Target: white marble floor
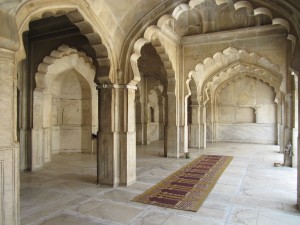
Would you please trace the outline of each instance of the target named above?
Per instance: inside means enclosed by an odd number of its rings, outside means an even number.
[[[34,173],[21,173],[21,224],[40,225],[115,225],[119,224],[140,225],[246,225],[300,225],[300,214],[296,209],[296,169],[272,166],[274,162],[283,162],[283,155],[279,154],[276,146],[242,144],[218,143],[209,145],[207,149],[201,150],[190,149],[191,153],[191,159],[167,159],[162,157],[162,142],[156,142],[148,146],[137,146],[137,182],[129,187],[120,187],[116,188],[100,187],[96,185],[96,160],[95,155],[81,154],[69,154],[55,155],[52,161],[41,170]],[[130,200],[201,154],[212,154],[233,155],[234,159],[225,171],[212,191],[198,212],[189,212],[164,208],[132,202]]]

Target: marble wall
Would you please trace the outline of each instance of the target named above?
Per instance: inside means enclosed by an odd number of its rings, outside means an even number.
[[[16,85],[16,76],[14,72],[14,53],[10,51],[0,48],[0,110],[1,114],[0,127],[0,196],[0,224],[3,225],[18,224],[19,216],[19,164],[19,145],[17,144],[16,125],[14,121],[16,114],[14,103],[16,96],[14,89]]]
[[[273,89],[267,84],[253,78],[252,78],[246,76],[233,82],[232,82],[221,90],[217,96],[216,113],[216,141],[247,142],[253,143],[276,144],[277,138],[277,126],[276,128],[277,120],[276,113],[277,106],[275,102],[275,94]]]
[[[54,145],[53,152],[91,152],[92,114],[92,102],[91,87],[83,80],[81,76],[73,71],[61,76],[65,76],[61,82],[53,84],[53,95],[52,104],[53,106],[51,115],[53,127],[52,130],[52,142]]]

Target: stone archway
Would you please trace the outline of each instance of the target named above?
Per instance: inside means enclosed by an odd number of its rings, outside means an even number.
[[[150,44],[153,46],[163,65],[164,70],[165,74],[162,78],[163,82],[165,99],[165,116],[164,153],[165,157],[173,157],[178,158],[181,153],[181,149],[179,144],[180,138],[179,132],[176,119],[176,113],[169,114],[168,112],[177,112],[177,99],[175,94],[176,84],[175,72],[173,67],[172,62],[168,55],[167,51],[163,45],[160,39],[160,30],[158,26],[151,26],[145,31],[144,38],[139,39],[135,44],[134,48],[135,52],[131,57],[131,63],[134,77],[130,83],[135,84],[141,80],[142,71],[140,71],[139,64],[142,58],[142,51],[144,47]]]
[[[66,15],[71,22],[80,30],[81,34],[87,38],[96,55],[97,67],[98,67],[96,77],[98,83],[111,83],[115,80],[110,69],[117,61],[113,53],[110,51],[112,43],[108,41],[110,38],[103,24],[98,21],[96,23],[92,23],[94,16],[89,9],[84,1],[76,2],[76,4],[71,0],[64,1],[63,3],[51,3],[39,0],[36,0],[33,5],[28,1],[18,7],[16,14],[16,19],[19,38],[21,40],[24,32],[29,30],[29,25],[30,21],[54,16]],[[17,62],[26,57],[25,51],[23,43],[17,53]]]
[[[281,143],[281,147],[284,141],[280,139],[283,124],[281,124],[282,119],[281,110],[281,93],[280,88],[282,81],[284,72],[279,70],[279,67],[270,62],[269,60],[254,53],[250,53],[244,50],[238,50],[234,48],[228,48],[221,52],[216,53],[212,58],[208,57],[201,63],[197,64],[194,71],[190,72],[189,76],[194,78],[197,86],[198,99],[201,99],[201,130],[205,131],[202,132],[201,139],[204,143],[200,144],[205,147],[206,145],[207,138],[211,141],[218,141],[217,134],[218,127],[217,126],[218,121],[217,117],[218,108],[217,106],[219,91],[225,84],[231,83],[239,77],[247,75],[252,77],[257,80],[267,84],[273,88],[275,94],[272,101],[277,104],[276,113],[276,121],[274,121],[275,130],[272,130],[277,139],[271,143]]]
[[[58,49],[53,51],[49,56],[45,57],[43,63],[41,63],[35,77],[37,86],[34,91],[33,112],[32,147],[31,158],[32,156],[32,163],[31,167],[33,170],[42,167],[45,162],[49,162],[52,154],[63,152],[91,152],[92,145],[91,138],[91,134],[98,130],[97,95],[96,86],[94,82],[95,73],[95,69],[90,58],[83,53],[66,45],[62,45]]]

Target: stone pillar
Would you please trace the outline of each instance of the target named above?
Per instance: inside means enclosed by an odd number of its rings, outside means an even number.
[[[0,110],[1,114],[0,127],[0,196],[0,224],[11,225],[19,224],[19,151],[19,145],[17,144],[16,125],[17,117],[16,113],[17,87],[16,70],[14,56],[14,52],[0,48]]]
[[[136,178],[136,143],[135,120],[135,86],[106,84],[98,85],[99,95],[99,120],[98,143],[98,153],[97,157],[98,161],[98,170],[97,168],[98,182],[101,185],[108,185],[114,187],[120,185],[129,185],[135,182]]]
[[[101,185],[118,186],[120,182],[119,165],[120,158],[119,149],[119,145],[118,140],[120,139],[119,134],[115,131],[117,116],[115,111],[119,105],[119,99],[113,85],[111,84],[102,84],[97,87],[98,91],[98,102],[99,112],[98,116],[99,122],[99,127],[97,143],[97,182]]]
[[[281,146],[281,103],[279,102],[277,102],[277,106],[276,104],[277,108],[276,112],[277,118],[277,145]],[[281,149],[280,150],[281,152]]]
[[[142,113],[142,109],[141,96],[139,91],[138,90],[136,96],[135,100],[136,116],[136,144],[138,145],[142,145],[143,143],[143,129],[142,120],[143,116]]]
[[[164,110],[165,109],[164,104],[164,100],[163,96],[160,96],[159,101],[159,140],[163,140],[164,138],[164,126],[165,122],[164,119],[165,115]]]
[[[293,136],[292,132],[293,122],[292,124],[293,118],[293,102],[292,98],[293,98],[292,94],[286,94],[285,97],[285,128],[284,147],[286,147],[289,143],[292,144],[293,139],[292,141]],[[292,165],[292,157],[291,153],[287,152],[285,152],[284,157],[284,165],[287,166],[291,167]],[[291,150],[292,152],[292,149]]]
[[[188,101],[188,97],[185,97],[183,103],[184,107],[181,107],[179,102],[179,107],[177,108],[180,108],[179,113],[179,114],[183,114],[182,117],[184,118],[183,125],[184,126],[180,126],[180,150],[183,149],[183,153],[187,153],[188,151],[188,146],[189,140],[188,142],[189,136],[188,118],[188,106],[189,108]],[[180,120],[179,123],[182,123]],[[183,109],[185,110],[182,110]]]
[[[117,90],[122,98],[119,103],[120,103],[119,114],[121,119],[120,120],[124,119],[123,123],[121,123],[120,131],[120,138],[121,136],[120,143],[120,184],[126,186],[130,185],[136,181],[136,130],[135,123],[136,125],[135,118],[135,94],[136,86],[125,86]],[[124,104],[122,108],[123,102]]]
[[[200,133],[201,135],[200,128],[200,120],[199,122],[200,109],[199,105],[196,105],[194,104],[190,106],[191,108],[191,117],[190,132],[189,137],[190,135],[189,142],[190,140],[189,147],[196,148],[200,149],[200,139],[201,141]]]
[[[164,153],[166,157],[175,158],[179,158],[180,156],[180,146],[179,142],[180,138],[180,134],[179,129],[177,123],[177,104],[175,92],[175,79],[169,79],[168,82],[168,87],[166,100],[165,105],[166,109],[165,110],[166,114],[165,136]]]
[[[207,143],[206,138],[206,107],[204,106],[202,106],[202,110],[200,109],[201,114],[200,117],[201,133],[202,134],[201,137],[201,146],[202,148],[206,148],[206,141]]]
[[[148,116],[147,105],[148,100],[147,89],[147,79],[143,77],[142,76],[141,81],[139,84],[140,96],[140,112],[136,111],[140,114],[138,116],[139,120],[136,125],[137,125],[137,144],[143,145],[147,145],[148,144],[147,137]]]
[[[297,162],[298,160],[298,112],[299,114],[298,105],[298,76],[295,72],[291,74],[295,75],[294,76],[294,85],[295,89],[293,92],[293,140],[292,144],[293,148],[293,152],[292,167],[297,168],[298,164]]]
[[[44,159],[43,148],[44,150],[43,141],[44,140],[43,133],[43,91],[41,90],[35,90],[33,94],[34,103],[33,110],[33,118],[32,139],[32,145],[31,156],[32,158],[30,167],[32,171],[39,169],[41,169],[44,163]]]

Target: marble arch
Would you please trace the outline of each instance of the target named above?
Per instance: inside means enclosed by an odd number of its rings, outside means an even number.
[[[145,31],[144,38],[139,38],[141,39],[137,40],[134,46],[134,54],[132,54],[131,59],[131,63],[134,75],[134,77],[131,82],[132,83],[136,83],[140,81],[140,76],[141,78],[140,72],[138,66],[138,62],[142,55],[141,52],[143,47],[147,44],[152,44],[163,63],[167,74],[167,80],[170,81],[171,79],[175,79],[175,72],[173,68],[172,63],[169,58],[168,54],[162,44],[159,37],[160,33],[160,31],[159,27],[155,26],[151,26]]]
[[[165,91],[166,96],[165,109],[165,134],[164,155],[170,157],[179,157],[180,153],[178,142],[178,138],[177,132],[174,133],[173,129],[177,130],[176,120],[176,116],[177,112],[176,103],[176,80],[175,71],[173,68],[172,62],[168,55],[168,51],[163,47],[161,40],[164,37],[161,37],[161,29],[157,26],[151,26],[144,32],[144,38],[139,39],[135,44],[134,49],[134,53],[131,57],[131,63],[133,71],[134,77],[131,82],[131,83],[135,84],[140,81],[141,76],[138,64],[142,56],[141,51],[145,45],[151,43],[162,61],[164,68],[166,72],[166,84],[163,84]],[[168,111],[172,112],[176,112],[173,114],[169,114]],[[173,135],[171,136],[167,135]]]
[[[257,69],[263,69],[267,73],[272,74],[277,82],[279,84],[280,84],[283,76],[279,70],[278,66],[272,63],[266,58],[262,57],[255,53],[250,53],[245,50],[239,50],[235,48],[229,47],[222,52],[218,52],[214,54],[212,58],[208,57],[204,59],[203,63],[199,63],[195,66],[195,70],[194,70],[189,73],[189,77],[193,77],[194,78],[198,88],[198,93],[202,94],[203,85],[207,82],[214,82],[218,77],[222,76],[222,71],[226,70],[226,68],[234,67],[240,64],[251,65],[255,65]],[[216,74],[220,75],[216,77]]]
[[[22,35],[24,32],[29,30],[29,21],[35,20],[51,16],[55,16],[66,15],[74,25],[78,27],[80,31],[88,40],[92,48],[95,50],[97,63],[99,67],[96,77],[99,83],[113,83],[115,80],[115,75],[110,68],[113,68],[116,63],[116,56],[110,49],[114,49],[112,42],[108,41],[110,38],[107,31],[100,21],[88,8],[88,4],[85,0],[81,1],[67,0],[62,3],[58,2],[38,0],[32,4],[32,0],[20,4],[16,10],[16,22],[19,38],[22,42]],[[25,58],[25,52],[23,44],[21,44],[17,54],[17,62]]]
[[[266,56],[270,61],[280,66],[280,71],[276,74],[273,69],[264,67],[253,67],[253,74],[257,69],[273,74],[269,80],[264,77],[257,77],[271,84],[271,78],[282,80],[280,88],[282,99],[281,112],[287,115],[281,117],[282,122],[280,132],[287,139],[293,131],[295,140],[298,136],[298,127],[291,123],[292,118],[298,111],[291,112],[297,106],[298,96],[291,82],[289,66],[299,70],[300,49],[299,38],[300,1],[290,0],[263,1],[259,0],[165,0],[161,1],[129,0],[105,0],[101,1],[91,0],[65,0],[61,1],[45,0],[0,0],[0,17],[2,24],[0,31],[0,93],[1,101],[0,108],[1,114],[0,160],[6,165],[0,175],[3,179],[1,193],[4,193],[0,199],[1,224],[19,224],[19,172],[20,142],[17,136],[18,76],[22,77],[18,71],[18,62],[24,59],[25,53],[21,37],[22,33],[28,29],[28,23],[33,20],[53,16],[66,15],[89,40],[90,44],[98,54],[97,59],[101,68],[96,70],[102,75],[98,78],[100,99],[99,104],[107,117],[98,133],[99,147],[108,151],[98,153],[110,163],[102,162],[103,167],[96,169],[104,171],[99,183],[114,186],[131,184],[136,180],[135,149],[135,128],[134,124],[135,112],[133,105],[136,84],[140,76],[132,75],[130,58],[134,50],[134,45],[149,26],[156,24],[161,44],[171,63],[176,83],[170,91],[177,93],[170,95],[173,104],[168,108],[176,114],[168,125],[173,125],[169,131],[177,134],[170,141],[176,143],[175,152],[171,152],[170,156],[178,157],[178,149],[182,149],[183,126],[184,110],[184,99],[187,92],[186,82],[189,72],[195,69],[194,65],[217,52],[221,52],[229,46],[239,49],[243,48]],[[214,80],[208,79],[210,90],[223,82],[221,75]],[[196,112],[200,119],[205,117],[203,108],[200,104]],[[233,17],[233,21],[224,19],[222,24],[222,18],[227,18],[226,13]],[[240,59],[227,66],[236,67]],[[300,186],[298,181],[298,206],[300,203],[299,191]],[[297,162],[295,154],[293,166],[297,166]],[[194,124],[200,132],[200,124]],[[181,3],[187,3],[174,10]],[[226,72],[220,66],[220,72]],[[293,140],[293,146],[299,144]],[[292,51],[290,43],[287,39],[292,41]],[[273,87],[279,84],[274,81]]]
[[[210,89],[210,100],[208,104],[210,120],[206,122],[210,132],[210,138],[212,142],[225,141],[229,141],[227,140],[242,142],[250,140],[255,143],[274,144],[282,145],[280,137],[281,115],[281,100],[277,100],[275,89],[267,82],[248,72],[244,72],[230,78]],[[228,91],[237,89],[241,87],[244,90],[239,94],[244,98],[240,98],[240,102],[236,103],[235,100],[222,102]],[[234,118],[229,119],[224,116],[228,110],[233,110],[232,114]],[[255,92],[257,96],[248,96]],[[263,116],[267,113],[268,117]],[[264,93],[263,96],[259,94]]]
[[[273,14],[270,9],[263,7],[254,8],[251,2],[247,1],[238,1],[234,3],[232,1],[224,0],[216,0],[208,2],[204,0],[192,0],[187,4],[182,4],[176,7],[173,12],[174,24],[173,22],[174,28],[180,36],[191,35],[197,34],[215,32],[219,30],[214,26],[204,26],[202,22],[213,22],[212,19],[206,16],[207,11],[202,11],[201,7],[207,5],[213,8],[213,3],[219,12],[220,13],[223,9],[219,8],[224,4],[229,4],[231,7],[224,10],[228,10],[227,15],[233,13],[232,17],[236,17],[240,18],[232,23],[237,23],[230,29],[244,28],[246,21],[247,27],[251,27],[257,25],[255,21],[260,17],[264,17],[267,22],[261,25],[280,25],[284,27],[289,33],[291,28],[290,23],[284,18],[274,18]],[[215,23],[216,24],[223,24],[221,21],[225,19],[221,17],[217,17]],[[289,34],[288,39],[294,40],[293,35]],[[223,31],[225,27],[221,26],[219,29]],[[183,29],[179,27],[183,25],[187,27]],[[254,16],[255,19],[249,18]],[[188,16],[189,20],[185,20]],[[240,11],[244,11],[240,14],[239,13]],[[226,27],[228,29],[231,27]]]
[[[66,45],[62,45],[57,50],[53,50],[50,55],[45,57],[43,61],[38,67],[38,71],[35,76],[36,82],[36,87],[33,93],[33,118],[32,141],[32,148],[31,152],[32,162],[31,169],[34,170],[41,168],[45,162],[51,161],[51,155],[60,149],[62,140],[55,140],[60,136],[61,128],[53,129],[54,124],[59,124],[68,126],[63,117],[64,113],[61,100],[57,100],[57,104],[53,103],[55,98],[62,98],[61,93],[65,84],[65,79],[71,76],[76,76],[74,85],[79,84],[79,88],[76,92],[80,95],[78,100],[71,100],[65,99],[64,104],[69,104],[69,106],[76,107],[76,111],[81,114],[72,122],[83,124],[79,126],[74,125],[63,132],[70,132],[69,136],[74,136],[74,133],[82,133],[85,134],[73,140],[83,139],[85,143],[81,143],[76,151],[82,151],[79,147],[85,148],[85,151],[90,151],[91,146],[90,139],[90,132],[97,130],[97,98],[96,84],[94,83],[95,73],[95,69],[91,58],[87,57],[85,53],[79,51]],[[56,121],[53,125],[53,111],[55,111]],[[70,89],[70,94],[74,97]],[[71,71],[76,71],[75,73]]]
[[[189,83],[192,78],[194,79],[197,87],[197,99],[199,99],[201,103],[201,112],[197,112],[201,114],[199,123],[201,124],[199,131],[195,130],[193,131],[197,133],[201,133],[200,141],[204,142],[199,144],[205,148],[207,137],[207,128],[210,128],[212,141],[216,140],[217,128],[215,122],[215,110],[218,110],[216,104],[216,92],[223,86],[231,80],[233,80],[242,75],[246,74],[271,86],[276,94],[274,101],[279,105],[278,110],[280,109],[281,99],[281,92],[280,88],[285,72],[280,70],[278,66],[274,64],[264,57],[262,57],[255,53],[250,53],[243,49],[239,50],[235,48],[229,47],[223,51],[215,53],[212,58],[210,57],[205,58],[202,63],[198,63],[193,71],[189,72],[187,82],[187,90],[190,90]],[[211,116],[209,116],[212,120],[211,125],[207,125],[207,107],[209,107]],[[281,140],[276,140],[283,145]],[[277,130],[281,130],[280,129],[278,124]],[[280,112],[278,112],[279,116]]]
[[[217,89],[224,84],[223,83],[230,79],[233,79],[241,74],[248,74],[252,77],[256,78],[257,80],[261,80],[266,83],[273,88],[276,94],[274,101],[279,101],[280,97],[281,99],[280,93],[281,95],[280,88],[281,80],[270,72],[262,69],[253,65],[249,65],[241,63],[239,64],[234,66],[230,66],[218,73],[214,76],[209,79],[206,80],[203,85],[203,97],[205,92],[209,89],[211,89],[214,93],[216,89]]]

